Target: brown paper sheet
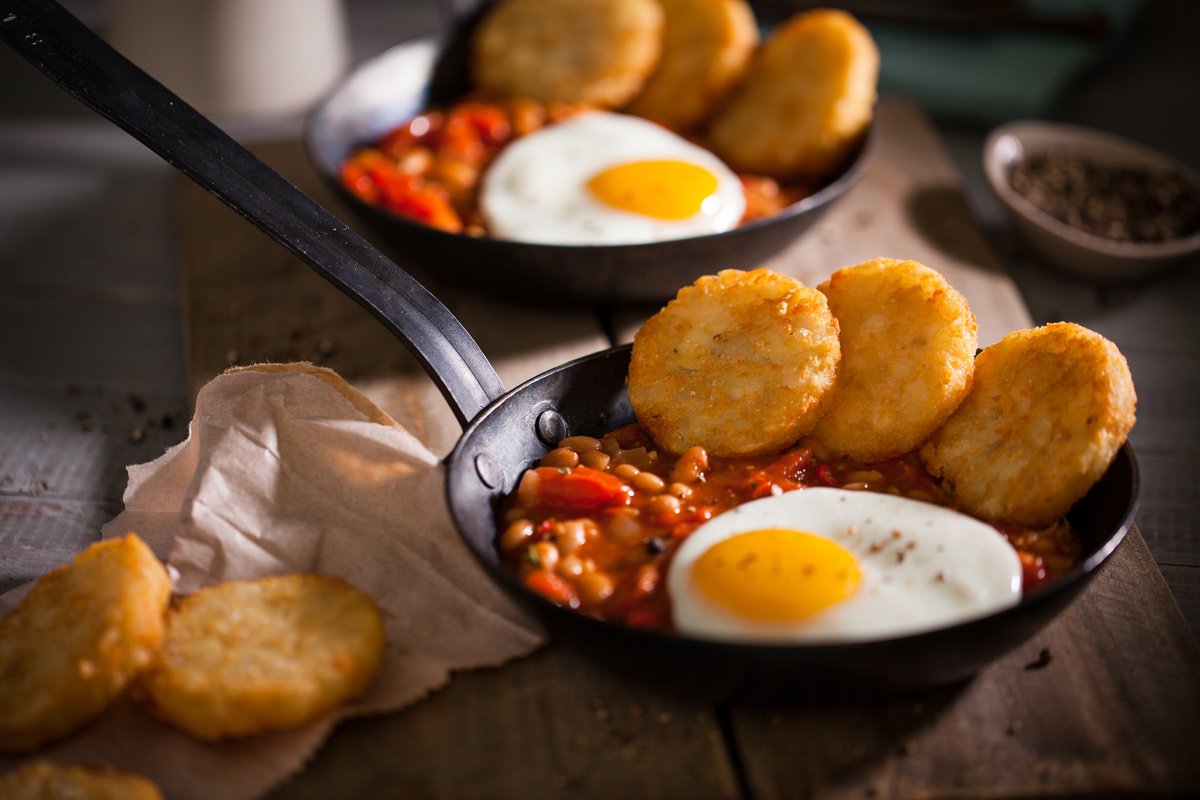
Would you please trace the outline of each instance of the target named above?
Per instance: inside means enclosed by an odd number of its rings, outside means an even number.
[[[90,727],[36,755],[65,763],[101,762],[143,774],[155,782],[170,800],[255,798],[302,768],[341,717],[389,712],[412,703],[445,684],[452,671],[497,665],[530,652],[544,641],[542,630],[486,577],[456,533],[443,499],[443,467],[428,449],[331,372],[306,365],[272,366],[227,372],[201,390],[187,440],[149,464],[131,467],[124,511],[103,529],[103,538],[138,532],[167,563],[176,593],[187,594],[221,582],[301,571],[339,576],[374,597],[383,614],[389,642],[380,674],[368,693],[330,715],[296,729],[207,745],[151,718],[132,701],[123,697]],[[26,586],[0,599],[0,613],[15,605]]]

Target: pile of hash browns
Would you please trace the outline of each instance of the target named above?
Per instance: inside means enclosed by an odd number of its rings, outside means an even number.
[[[70,563],[43,576],[0,625],[0,753],[25,754],[68,736],[98,716],[126,689],[153,715],[203,740],[214,741],[300,725],[366,691],[382,664],[385,636],[381,615],[372,598],[338,578],[321,575],[294,574],[221,584],[201,590],[171,606],[171,585],[166,569],[140,538],[132,534],[92,544]],[[34,764],[0,780],[0,795],[47,796],[45,792],[84,792],[77,796],[157,798],[158,792],[142,778],[112,771]]]
[[[474,84],[486,94],[500,98],[523,97],[547,104],[581,104],[639,115],[699,139],[737,172],[769,176],[778,180],[818,183],[843,168],[872,119],[879,68],[879,51],[869,33],[851,14],[830,8],[797,13],[776,27],[761,44],[754,14],[747,0],[500,0],[488,10],[471,42],[470,66]]]
[[[629,373],[629,398],[641,426],[663,451],[677,454],[695,445],[719,456],[775,453],[811,434],[837,456],[869,463],[913,453],[965,511],[989,522],[1035,528],[1054,524],[1105,473],[1135,422],[1136,394],[1126,360],[1112,342],[1074,323],[1058,323],[1012,333],[976,355],[977,323],[965,300],[938,272],[916,262],[877,259],[837,271],[814,291],[787,276],[760,269],[749,272],[727,270],[686,287],[639,331],[634,340]]]

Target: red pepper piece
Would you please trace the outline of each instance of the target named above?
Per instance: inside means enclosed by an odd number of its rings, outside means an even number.
[[[578,596],[568,583],[552,573],[540,570],[529,573],[524,579],[524,583],[527,588],[556,604],[576,610],[580,604]]]
[[[649,563],[641,566],[633,575],[629,575],[619,583],[605,605],[606,614],[615,619],[623,619],[630,625],[629,616],[646,604],[657,588],[661,578],[661,571],[656,563]]]
[[[449,200],[448,193],[442,188],[429,185],[421,177],[403,174],[393,164],[390,169],[381,165],[372,170],[372,177],[380,192],[380,204],[398,214],[445,231],[458,232],[462,230],[462,222]]]
[[[1045,581],[1047,576],[1043,559],[1041,557],[1025,551],[1018,551],[1019,558],[1022,566],[1022,583],[1023,591],[1027,592],[1033,588],[1035,588]]]
[[[378,190],[365,167],[355,159],[351,159],[344,164],[340,172],[340,180],[344,187],[362,201],[370,204],[378,202],[379,194]]]
[[[511,134],[511,124],[505,111],[498,106],[483,104],[471,106],[470,117],[484,144],[493,147],[500,145],[507,141]]]
[[[541,502],[550,507],[564,510],[581,511],[620,505],[630,505],[634,491],[614,475],[587,467],[562,468],[550,467],[538,467],[535,471],[539,479],[538,488]]]
[[[379,149],[393,158],[398,158],[415,144],[429,142],[437,138],[443,125],[443,115],[438,112],[429,112],[415,117],[407,123],[398,127],[385,136],[379,143]]]
[[[834,470],[826,464],[820,464],[817,468],[817,478],[823,485],[831,487],[839,487],[840,483]]]
[[[742,490],[748,492],[751,498],[760,498],[771,494],[771,486],[779,486],[782,490],[787,491],[803,488],[804,470],[813,462],[811,449],[804,447],[789,452],[770,464],[750,475],[742,484]]]
[[[454,109],[447,118],[442,134],[442,139],[438,147],[439,153],[473,165],[479,165],[485,153],[485,148],[479,132],[472,120],[472,116],[469,106],[459,106]]]

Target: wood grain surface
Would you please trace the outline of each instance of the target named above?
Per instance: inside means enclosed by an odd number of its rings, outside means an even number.
[[[498,669],[455,676],[448,687],[402,713],[342,725],[306,770],[273,793],[273,798],[344,797],[604,797],[721,798],[1004,797],[1186,794],[1200,791],[1200,762],[1193,757],[1200,734],[1200,651],[1136,528],[1107,567],[1076,602],[1034,638],[963,686],[884,699],[769,700],[713,703],[648,684],[633,674],[608,671],[567,646],[553,644],[533,656]],[[404,351],[372,318],[202,192],[181,182],[179,204],[189,382],[193,391],[231,363],[302,358],[333,367],[444,454],[458,434],[446,405]],[[865,180],[806,238],[772,264],[813,284],[838,267],[877,255],[918,258],[946,273],[969,297],[989,341],[1029,322],[1028,313],[965,210],[952,169],[928,123],[908,105],[881,109],[885,145]],[[608,343],[600,317],[584,309],[542,310],[502,305],[443,286],[432,286],[479,340],[508,385]],[[338,214],[345,212],[315,179],[294,143],[262,148],[264,158]],[[628,339],[653,308],[617,308],[608,322],[615,339]]]

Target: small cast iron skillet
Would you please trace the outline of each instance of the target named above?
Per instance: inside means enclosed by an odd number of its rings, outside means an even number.
[[[507,393],[476,344],[446,308],[398,267],[209,122],[106,45],[78,21],[49,0],[8,0],[0,22],[0,37],[83,102],[104,114],[248,219],[369,310],[408,345],[440,387],[466,431],[446,463],[449,507],[462,538],[493,580],[538,614],[557,637],[573,642],[610,662],[699,691],[721,694],[805,685],[824,689],[838,684],[859,690],[942,685],[964,679],[1036,632],[1081,590],[1123,539],[1136,512],[1139,482],[1133,451],[1126,444],[1102,479],[1068,516],[1083,540],[1084,560],[1070,574],[1009,610],[939,631],[876,642],[835,646],[726,644],[637,630],[584,617],[551,604],[529,592],[497,564],[495,511],[500,499],[513,490],[521,472],[568,434],[597,435],[635,420],[624,390],[630,348],[618,347],[562,365]]]
[[[481,13],[490,3],[482,2],[478,11],[467,12],[441,41],[424,39],[402,44],[360,65],[311,112],[305,125],[305,147],[314,166],[339,195],[395,250],[403,253],[420,275],[429,271],[473,290],[528,301],[606,302],[668,299],[700,276],[731,267],[750,269],[785,248],[812,226],[865,173],[876,147],[874,133],[869,133],[844,171],[814,194],[788,206],[779,213],[724,233],[648,244],[576,246],[533,244],[442,232],[361,201],[343,187],[338,178],[340,166],[356,147],[377,142],[382,136],[431,105],[451,103],[467,92],[467,41]]]

